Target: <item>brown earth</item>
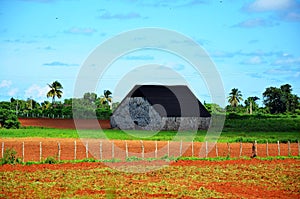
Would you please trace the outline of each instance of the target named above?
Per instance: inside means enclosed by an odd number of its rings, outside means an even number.
[[[42,118],[19,118],[19,120],[21,124],[21,126],[26,127],[32,126],[35,127],[44,127],[51,128],[70,129],[76,129],[76,127],[73,119],[62,119]],[[109,120],[105,120],[87,119],[78,119],[76,120],[79,124],[80,122],[80,127],[83,129],[99,129],[99,125],[100,125],[102,129],[107,129],[111,128]]]
[[[122,160],[125,160],[126,156],[130,157],[134,156],[140,158],[155,158],[155,157],[159,158],[167,155],[171,157],[185,156],[189,157],[193,156],[200,157],[227,157],[225,156],[236,157],[245,156],[250,157],[252,154],[252,144],[248,143],[242,143],[242,149],[240,143],[230,143],[229,145],[225,143],[218,143],[217,145],[210,148],[208,143],[207,147],[208,151],[207,156],[205,152],[206,147],[205,143],[195,142],[194,141],[193,146],[191,142],[169,142],[169,148],[167,141],[144,141],[132,140],[128,141],[120,140],[81,139],[45,138],[0,138],[1,152],[8,148],[14,148],[17,152],[18,157],[24,158],[24,161],[39,161],[41,156],[42,161],[48,157],[58,157],[60,151],[60,159],[63,160],[82,159],[86,158],[105,159],[110,159],[114,158]],[[268,144],[268,156],[278,156],[278,148],[277,144]],[[257,144],[257,150],[258,156],[263,157],[267,156],[266,144]],[[290,155],[297,156],[298,154],[298,147],[297,143],[290,143]],[[280,144],[280,155],[285,156],[289,156],[288,148],[288,144]],[[24,144],[24,157],[22,157],[23,152],[23,142]],[[102,145],[102,152],[100,152],[100,145]],[[76,143],[76,156],[75,153],[75,141]],[[128,153],[126,151],[126,144]],[[157,151],[156,148],[156,142],[157,144]]]
[[[142,145],[140,141],[104,140],[90,139],[90,140],[51,138],[20,138],[18,139],[0,138],[0,142],[4,143],[4,149],[9,148],[14,148],[17,152],[18,156],[22,159],[22,146],[24,141],[24,161],[40,161],[40,142],[42,147],[41,156],[41,160],[51,156],[54,157],[58,157],[58,142],[60,145],[60,160],[84,159],[86,157],[98,159],[110,159],[115,158],[123,160],[126,158],[126,144],[127,142],[128,158],[133,156],[142,158]],[[191,142],[183,142],[182,145],[178,142],[170,142],[169,147],[167,141],[157,141],[157,153],[156,150],[156,145],[155,141],[143,141],[144,151],[144,158],[149,158],[162,157],[167,155],[176,157],[181,155],[186,156],[215,157],[219,156],[224,157],[228,156],[233,157],[245,156],[250,157],[252,154],[252,144],[248,143],[243,143],[242,146],[238,143],[232,143],[228,144],[224,143],[219,143],[215,146],[207,146],[208,152],[206,156],[206,148],[205,143],[194,142],[192,147]],[[72,129],[76,128],[73,119],[30,118],[19,118],[22,126],[33,126],[57,128]],[[268,152],[266,144],[257,144],[257,150],[258,156],[262,157],[271,156],[278,156],[276,155],[288,156],[289,154],[294,156],[299,155],[299,149],[297,143],[292,143],[290,146],[290,154],[288,148],[288,144],[280,144],[280,148],[279,152],[277,144],[268,144]],[[81,127],[89,129],[95,129],[99,128],[98,123],[93,120],[79,120]],[[109,120],[98,120],[101,128],[106,129],[110,128],[110,124]],[[100,153],[100,141],[102,144],[102,156]],[[75,140],[76,142],[76,158],[75,155]],[[88,146],[88,153],[86,153],[86,149]]]
[[[299,184],[296,182],[299,177],[299,160],[292,159],[265,161],[255,159],[247,160],[238,159],[240,160],[214,161],[180,161],[172,163],[170,167],[177,167],[174,169],[170,169],[170,171],[165,169],[161,172],[153,172],[141,174],[137,174],[123,173],[124,178],[120,184],[125,184],[129,187],[148,185],[149,189],[157,183],[157,187],[161,189],[161,193],[150,194],[146,193],[135,192],[134,189],[114,190],[104,189],[100,190],[96,189],[91,186],[80,184],[86,188],[77,190],[74,195],[78,197],[91,198],[95,197],[100,198],[106,198],[109,196],[115,196],[119,198],[179,198],[179,195],[172,193],[162,193],[169,188],[167,184],[158,186],[163,181],[167,179],[160,174],[170,175],[171,170],[181,172],[180,167],[186,167],[213,168],[212,170],[226,169],[232,165],[237,167],[236,171],[240,170],[237,168],[248,168],[250,172],[246,175],[252,175],[253,171],[258,172],[266,172],[257,168],[279,169],[289,171],[286,175],[294,176],[296,180],[292,182],[278,182],[281,186],[271,187],[267,185],[274,183],[272,179],[259,179],[255,181],[246,182],[242,179],[248,176],[239,177],[238,175],[227,173],[228,180],[221,178],[222,174],[209,173],[205,174],[213,176],[211,182],[202,181],[198,182],[192,179],[194,183],[190,183],[182,184],[187,190],[191,190],[204,188],[209,190],[213,190],[221,194],[223,198],[300,198]],[[47,189],[55,190],[50,192],[54,198],[59,198],[64,193],[68,191],[68,186],[58,187],[52,184],[59,183],[60,179],[54,176],[52,180],[49,176],[49,170],[60,171],[84,171],[84,174],[92,173],[97,176],[97,172],[93,169],[103,168],[108,166],[102,163],[66,163],[62,164],[43,164],[26,166],[22,165],[6,165],[0,166],[0,174],[9,172],[16,173],[17,177],[24,176],[24,179],[30,183],[27,187],[17,186],[13,189],[14,193],[8,192],[7,186],[3,186],[2,191],[0,188],[0,195],[12,198],[18,194],[18,198],[38,197],[37,191],[31,187],[42,187],[43,183],[48,184],[52,183],[50,187],[44,188],[46,193]],[[31,179],[32,173],[40,173],[39,178]],[[201,196],[200,191],[198,197],[186,197],[182,194],[180,198],[197,198]],[[127,197],[120,197],[123,192],[128,192]],[[140,162],[140,164],[146,166],[148,162]],[[101,176],[98,176],[97,181],[102,180]],[[115,171],[110,175],[117,175]],[[259,174],[261,176],[267,178],[268,176]],[[24,192],[24,190],[28,190],[33,192]],[[257,170],[251,170],[254,166]],[[45,172],[45,176],[41,176]],[[204,175],[203,173],[198,175]]]

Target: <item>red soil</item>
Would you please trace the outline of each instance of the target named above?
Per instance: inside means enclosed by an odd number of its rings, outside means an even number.
[[[295,186],[295,192],[278,187],[277,191],[268,187],[257,184],[247,184],[240,181],[229,181],[227,182],[211,182],[207,184],[203,182],[187,186],[187,189],[192,189],[201,187],[221,193],[222,193],[225,198],[299,198],[299,191]],[[263,161],[255,159],[249,160],[230,160],[217,162],[203,161],[182,161],[174,162],[171,166],[181,167],[186,166],[190,166],[203,167],[210,166],[218,168],[222,167],[226,167],[229,165],[267,165],[269,166],[279,164],[284,164],[287,168],[290,165],[299,165],[299,160],[290,159],[284,160]],[[87,171],[91,169],[107,166],[102,163],[79,163],[75,164],[69,163],[63,164],[53,164],[55,165],[43,164],[26,166],[22,165],[4,165],[0,167],[0,172],[20,171],[25,172],[35,172],[49,170],[83,170]],[[108,193],[104,190],[93,190],[88,188],[86,189],[78,190],[74,195],[93,196],[95,194],[103,196]],[[170,194],[162,194],[148,195],[145,197],[166,198],[178,198],[178,196]],[[163,177],[152,172],[151,183],[160,182],[163,178]],[[124,173],[130,181],[127,183],[132,183],[135,174]],[[145,181],[141,180],[136,180],[138,184],[149,183]],[[294,171],[295,178],[299,177],[299,172]],[[59,192],[65,192],[66,190],[60,187]],[[140,162],[141,165],[145,165],[148,162]],[[120,163],[111,163],[115,165]],[[31,194],[25,193],[29,196]]]
[[[126,144],[127,142],[128,154],[129,157],[135,156],[136,157],[142,158],[142,142],[135,140],[128,141],[118,140],[107,140],[91,139],[87,140],[73,139],[51,138],[0,138],[0,144],[4,143],[4,150],[8,148],[14,148],[17,152],[18,157],[22,158],[22,146],[24,141],[24,161],[40,161],[40,142],[42,147],[42,154],[41,158],[45,159],[50,156],[57,157],[59,153],[58,146],[58,142],[60,145],[60,160],[70,160],[75,159],[75,140],[76,142],[76,159],[83,159],[87,157],[92,158],[99,159],[101,158],[100,149],[100,142],[102,145],[102,159],[109,159],[116,158],[124,161],[126,157]],[[181,155],[186,156],[206,157],[205,152],[205,143],[193,142],[193,152],[191,142],[182,142],[182,152],[180,155],[180,142],[170,142],[169,147],[169,156],[177,157]],[[207,157],[225,157],[229,155],[232,157],[240,157],[240,143],[232,143],[229,146],[225,143],[217,143],[217,151],[215,145],[207,155]],[[157,152],[155,152],[156,145],[154,141],[143,141],[144,151],[144,158],[149,158],[162,157],[168,154],[168,142],[164,141],[157,141]],[[252,154],[252,144],[243,142],[241,156],[245,156],[250,157]],[[269,156],[278,156],[278,151],[277,144],[268,144],[268,150]],[[262,157],[266,157],[266,144],[258,144],[258,156]],[[292,143],[290,146],[290,154],[294,156],[298,156],[298,147],[297,143]],[[280,144],[280,155],[284,156],[288,156],[288,144]],[[86,154],[86,145],[88,148],[88,154]]]
[[[76,127],[73,119],[60,119],[42,118],[19,118],[21,125],[22,126],[26,127],[30,126],[41,127],[55,128],[68,129],[76,129]],[[107,129],[111,128],[109,120],[105,120],[85,119],[77,119],[77,120],[80,124],[81,128],[86,129],[99,129],[98,123],[99,123],[102,129]]]

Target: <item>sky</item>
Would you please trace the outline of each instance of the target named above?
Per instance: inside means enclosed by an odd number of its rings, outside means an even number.
[[[22,99],[32,98],[40,102],[47,100],[46,94],[49,89],[48,84],[58,80],[63,86],[63,96],[61,100],[73,97],[77,79],[86,61],[99,46],[121,34],[134,30],[146,28],[156,28],[170,30],[191,39],[203,48],[213,63],[221,80],[226,98],[233,88],[238,88],[242,93],[244,100],[251,96],[258,96],[262,105],[263,93],[267,87],[288,84],[292,85],[293,93],[300,96],[300,1],[294,0],[247,0],[243,1],[231,0],[174,0],[170,1],[122,0],[109,1],[105,0],[94,1],[90,0],[0,0],[0,101],[8,100],[12,97]],[[107,89],[111,90],[115,96],[115,102],[121,100],[134,84],[166,83],[161,80],[171,79],[168,70],[175,72],[182,80],[169,81],[168,84],[181,84],[185,81],[199,99],[208,103],[214,102],[209,85],[201,73],[195,69],[192,64],[178,55],[166,51],[155,49],[142,49],[122,55],[112,62],[95,84],[96,88],[89,92],[95,92],[100,95]],[[127,44],[122,42],[107,49],[107,54],[112,49],[116,49]],[[145,77],[134,75],[137,69],[143,70]],[[125,83],[126,76],[132,85]],[[89,76],[84,81],[89,82]]]

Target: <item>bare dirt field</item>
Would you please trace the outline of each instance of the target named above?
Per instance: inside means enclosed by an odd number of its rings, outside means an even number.
[[[228,144],[224,143],[219,143],[215,146],[210,146],[209,142],[207,147],[205,143],[195,142],[193,144],[190,142],[182,142],[152,141],[142,141],[132,140],[128,141],[120,140],[110,140],[88,139],[83,140],[77,139],[51,138],[0,138],[0,143],[4,145],[3,149],[14,148],[17,152],[18,157],[24,158],[24,161],[37,161],[45,159],[48,157],[58,157],[59,154],[61,160],[66,160],[90,158],[99,159],[111,159],[113,158],[123,160],[127,157],[150,158],[157,158],[165,156],[174,157],[182,156],[209,157],[228,157],[226,156],[235,157],[245,156],[250,157],[252,154],[252,144],[243,142],[242,147],[240,143],[232,143]],[[281,156],[289,156],[288,144],[280,143],[280,151],[278,151],[278,144],[268,144],[268,151],[267,150],[267,144],[257,144],[257,152],[259,157],[266,157],[268,152],[268,156],[277,156],[279,152]],[[297,143],[290,143],[290,155],[297,156],[298,154],[298,147]],[[24,157],[22,157],[23,151],[23,142],[24,144]],[[126,144],[127,146],[127,152],[126,152]],[[207,148],[207,156],[206,153],[206,148]]]
[[[26,161],[39,161],[51,156],[63,160],[67,160],[91,158],[105,160],[118,159],[122,162],[111,163],[86,163],[41,164],[35,165],[6,165],[0,166],[0,175],[2,180],[0,184],[0,198],[300,198],[300,161],[293,159],[264,161],[256,159],[247,160],[243,159],[220,161],[172,161],[168,163],[169,167],[162,167],[158,170],[150,170],[155,165],[167,165],[165,160],[125,162],[125,158],[152,158],[185,156],[206,157],[236,157],[245,156],[250,157],[252,153],[252,143],[219,143],[213,146],[198,142],[184,142],[117,140],[45,138],[0,138],[1,152],[8,148],[14,148],[17,152],[17,156]],[[277,144],[257,144],[257,155],[261,157],[280,155],[285,156],[291,155],[296,156],[299,152],[298,143],[286,144],[280,143],[279,149]],[[45,119],[33,120],[27,119],[21,122],[23,126],[45,126],[55,128],[75,128],[73,121]],[[114,169],[124,167],[142,169],[150,168],[147,172],[141,173],[120,172]],[[109,120],[106,124],[108,129]]]
[[[0,174],[2,177],[0,193],[0,198],[299,198],[300,196],[300,170],[299,160],[290,159],[282,160],[263,161],[255,159],[249,160],[207,161],[180,161],[172,163],[169,167],[165,167],[159,170],[142,173],[129,173],[119,172],[108,167],[102,163],[89,163],[44,164],[26,166],[22,165],[6,165],[0,166]],[[146,167],[148,162],[142,160],[139,165]]]
[[[76,129],[73,119],[62,119],[42,118],[19,118],[21,125],[22,126],[26,127],[30,126],[39,127],[57,128],[64,129]],[[80,123],[82,128],[87,129],[97,129],[99,128],[98,124],[94,121],[98,121],[102,129],[107,129],[111,128],[109,120],[102,120],[84,119],[77,119]]]

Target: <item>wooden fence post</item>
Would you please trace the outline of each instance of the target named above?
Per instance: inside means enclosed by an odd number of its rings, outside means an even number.
[[[179,152],[181,153],[179,153],[181,157],[182,155],[182,139],[180,142],[180,148]]]
[[[216,155],[218,158],[218,149],[217,142],[215,146],[216,146]]]
[[[207,159],[208,155],[208,142],[206,140],[205,145],[205,156]]]
[[[128,152],[128,145],[126,139],[125,141],[125,147],[126,159],[127,159],[129,155]]]
[[[102,153],[103,152],[102,149],[102,141],[100,141],[100,159],[101,161],[103,157],[101,156],[103,156]]]
[[[1,148],[2,159],[4,156],[4,142],[2,142],[2,148],[1,146],[2,150]]]
[[[88,157],[88,141],[87,141],[85,146],[86,150],[86,160]]]
[[[169,158],[170,154],[170,144],[168,140],[167,142],[167,155]]]
[[[39,144],[40,148],[39,160],[41,163],[42,157],[42,142],[40,142],[40,146]]]
[[[288,141],[288,156],[291,156],[291,152],[290,141]]]
[[[277,142],[278,154],[279,157],[280,155],[280,144],[278,140]]]
[[[251,158],[253,158],[257,156],[257,148],[256,139],[252,144],[252,153]]]
[[[192,143],[190,144],[192,144],[191,148],[192,152],[192,157],[194,157],[194,143],[192,139]]]
[[[255,155],[258,156],[258,150],[257,145],[257,141],[255,140],[254,144],[255,142]]]
[[[242,155],[242,140],[240,143],[240,150],[239,157],[243,156]]]
[[[61,153],[61,149],[59,141],[57,144],[58,144],[58,161],[60,161]]]
[[[23,141],[22,143],[22,162],[24,162],[25,156],[25,149],[24,151],[25,145]]]
[[[114,159],[114,142],[112,140],[112,147],[111,145],[112,151],[112,159]]]
[[[157,149],[158,151],[157,147],[158,149],[157,143],[157,139],[155,142],[155,158],[157,158]]]
[[[227,143],[227,146],[228,152],[227,156],[230,157],[231,153],[230,143]]]
[[[298,156],[300,156],[300,143],[298,139]]]
[[[142,152],[142,159],[144,159],[144,145],[142,140],[140,140]]]
[[[266,155],[268,158],[269,154],[268,142],[268,140],[266,143]]]
[[[74,160],[76,160],[77,156],[77,148],[76,139],[74,142]]]

